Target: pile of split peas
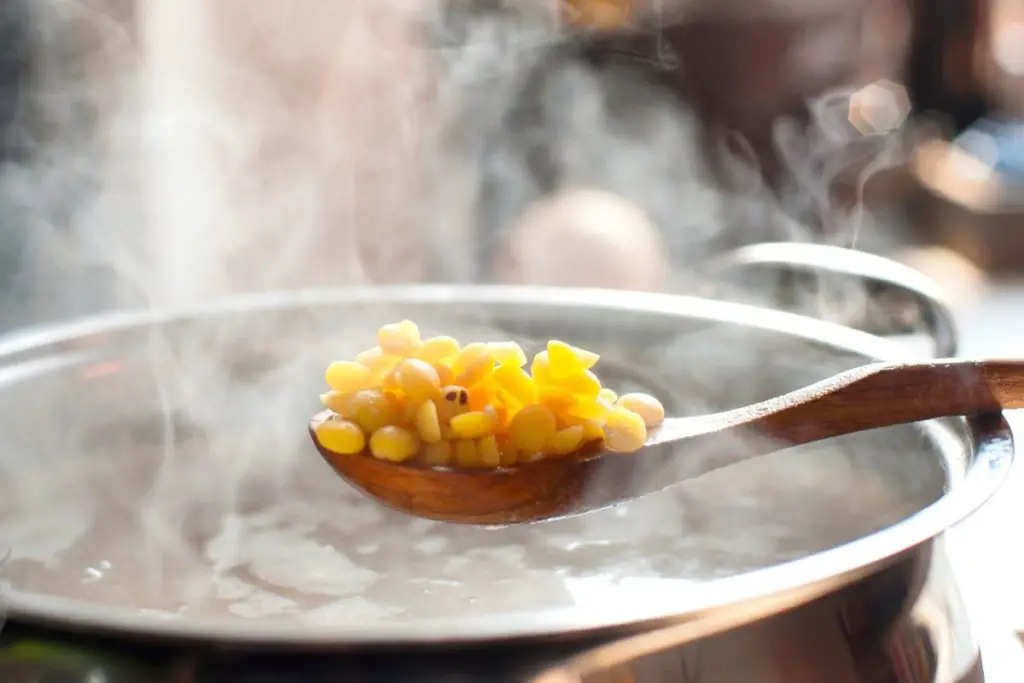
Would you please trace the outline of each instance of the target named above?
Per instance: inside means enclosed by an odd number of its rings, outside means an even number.
[[[415,460],[432,466],[503,467],[547,457],[565,456],[594,447],[622,453],[639,450],[647,440],[647,429],[664,421],[664,408],[656,398],[639,392],[620,396],[602,386],[593,369],[600,356],[554,339],[534,357],[527,372],[527,355],[515,342],[470,343],[463,347],[454,337],[440,336],[422,339],[416,323],[407,320],[383,326],[378,333],[378,345],[359,354],[353,361],[331,362],[324,375],[330,390],[320,398],[332,414],[315,428],[316,439],[330,452],[355,455],[367,451],[374,458],[396,462]]]

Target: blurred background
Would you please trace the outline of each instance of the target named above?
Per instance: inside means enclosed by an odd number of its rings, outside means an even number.
[[[707,256],[737,244],[768,240],[824,241],[891,255],[946,281],[957,300],[978,296],[985,280],[1024,269],[1021,217],[1024,6],[1019,0],[770,0],[713,3],[696,0],[609,0],[344,3],[307,1],[251,7],[248,3],[10,0],[0,8],[0,155],[0,325],[2,329],[118,306],[186,303],[222,293],[356,282],[440,280],[589,284],[640,289],[687,289]]]

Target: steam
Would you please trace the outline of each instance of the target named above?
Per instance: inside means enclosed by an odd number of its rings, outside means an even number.
[[[741,138],[728,134],[718,147],[718,160],[723,170],[728,199],[724,216],[744,241],[819,242],[855,249],[861,247],[862,235],[870,235],[876,245],[885,230],[865,208],[864,195],[867,183],[881,172],[895,167],[906,160],[914,138],[901,129],[864,130],[853,125],[851,111],[858,89],[843,86],[809,103],[810,120],[805,124],[788,117],[775,121],[772,138],[782,169],[778,189],[767,186],[752,148]],[[853,280],[818,271],[797,284],[788,282],[790,298],[782,302],[774,301],[776,281],[746,282],[744,290],[731,292],[735,298],[753,303],[783,303],[787,308],[819,318],[843,323],[860,318],[868,305],[863,287]],[[838,196],[846,192],[845,202]]]
[[[463,282],[486,279],[507,231],[531,204],[552,193],[589,187],[614,192],[642,209],[664,236],[677,287],[691,287],[706,257],[738,226],[747,239],[827,240],[853,246],[867,219],[859,205],[840,210],[830,196],[835,179],[847,173],[862,179],[898,158],[899,142],[889,136],[864,136],[848,125],[848,93],[835,93],[816,103],[810,127],[780,121],[775,142],[788,172],[780,196],[762,184],[740,140],[722,148],[731,177],[728,190],[714,189],[699,159],[697,122],[685,107],[626,67],[598,68],[566,53],[562,30],[549,10],[515,2],[499,9],[420,3],[305,0],[254,5],[247,0],[150,0],[135,18],[112,15],[89,2],[36,2],[35,72],[16,132],[30,143],[28,160],[9,163],[0,176],[0,197],[17,213],[24,258],[4,305],[11,326],[125,308],[165,311],[203,305],[235,295],[315,287],[436,280]],[[332,356],[349,356],[369,344],[376,326],[402,311],[366,306],[365,316],[341,325],[312,311],[295,322],[273,312],[225,317],[217,326],[155,325],[139,360],[128,357],[95,407],[50,394],[20,404],[21,419],[4,426],[11,449],[0,456],[0,470],[20,482],[9,500],[25,509],[46,505],[54,523],[36,534],[62,532],[68,548],[86,539],[100,548],[116,548],[118,538],[90,538],[89,520],[114,516],[141,545],[130,561],[153,593],[182,575],[213,573],[224,592],[253,555],[241,519],[257,505],[287,507],[303,496],[332,500],[340,485],[310,465],[303,418],[315,408],[320,368]],[[149,442],[114,426],[105,435],[119,462],[93,464],[83,481],[59,470],[58,454],[99,448],[77,432],[48,429],[30,414],[95,417],[103,409],[120,416],[157,417]],[[16,556],[34,559],[31,534],[7,527]],[[489,332],[484,311],[478,321],[455,321],[442,333]],[[197,547],[196,539],[217,535],[217,553]],[[142,453],[152,446],[160,466],[147,470]],[[249,372],[244,365],[269,358],[268,370]],[[322,332],[324,347],[300,346]],[[816,290],[821,307],[836,304]],[[182,595],[203,588],[176,585]]]
[[[6,583],[4,574],[6,565],[10,556],[10,549],[2,542],[0,542],[0,587],[3,587]],[[0,630],[2,630],[6,619],[6,614],[7,610],[3,600],[3,593],[0,591]]]
[[[238,293],[367,283],[484,279],[506,232],[532,203],[561,190],[591,188],[613,192],[640,207],[663,234],[677,274],[692,271],[724,242],[818,239],[853,247],[870,219],[859,200],[841,208],[833,195],[838,180],[857,186],[905,156],[901,136],[864,134],[849,123],[851,88],[828,94],[812,104],[810,125],[786,119],[776,123],[775,145],[785,170],[779,190],[767,187],[745,141],[731,136],[717,149],[727,188],[713,186],[700,160],[698,122],[679,100],[644,80],[630,64],[596,68],[571,53],[550,8],[528,4],[473,9],[454,3],[290,3],[254,12],[244,3],[157,0],[133,17],[100,12],[91,2],[37,2],[33,78],[14,134],[30,142],[30,160],[6,165],[0,192],[22,219],[13,240],[23,242],[22,266],[3,309],[18,311],[7,326],[125,307],[182,307]],[[671,65],[679,59],[662,45],[659,59]]]

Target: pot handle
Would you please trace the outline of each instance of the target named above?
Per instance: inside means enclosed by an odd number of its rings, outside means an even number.
[[[954,317],[937,285],[926,276],[910,267],[884,257],[841,247],[820,244],[783,242],[754,244],[724,253],[711,261],[707,272],[714,280],[716,293],[737,296],[748,303],[771,306],[818,317],[881,336],[916,333],[923,329],[931,339],[935,357],[953,357],[956,353],[958,343]],[[833,285],[836,292],[849,295],[844,305],[823,307],[823,289]]]

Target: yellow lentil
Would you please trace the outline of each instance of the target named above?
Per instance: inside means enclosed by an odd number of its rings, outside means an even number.
[[[539,389],[551,384],[553,380],[550,368],[550,363],[547,351],[543,351],[536,354],[531,364],[530,375]]]
[[[496,363],[503,366],[509,366],[521,368],[527,363],[527,357],[520,345],[514,342],[494,342],[487,344],[487,346]]]
[[[498,467],[501,463],[501,457],[499,447],[496,438],[492,434],[481,438],[477,442],[477,451],[480,464],[486,467]]]
[[[598,394],[598,398],[610,404],[614,404],[618,400],[618,396],[616,392],[608,388],[602,388]]]
[[[539,403],[547,408],[555,414],[559,414],[569,412],[572,407],[576,404],[576,399],[567,391],[555,386],[545,386],[540,389],[539,394]]]
[[[412,400],[407,396],[388,392],[386,395],[391,402],[396,406],[397,413],[401,417],[395,422],[399,422],[399,426],[415,425],[417,411],[419,410],[421,404]]]
[[[327,420],[319,425],[315,431],[318,440],[323,447],[333,452],[348,455],[359,453],[365,448],[366,443],[365,434],[357,424],[342,420]]]
[[[405,357],[417,352],[420,342],[420,333],[418,328],[412,321],[404,320],[396,323],[385,325],[378,331],[378,343],[383,352],[394,356]]]
[[[514,443],[507,437],[501,437],[497,439],[497,444],[499,452],[499,463],[503,466],[509,466],[516,463],[518,456],[518,452]]]
[[[495,431],[506,431],[509,424],[511,413],[507,405],[497,402],[489,406],[485,407],[484,411],[493,412],[496,418],[496,426]]]
[[[410,431],[401,427],[389,425],[374,431],[370,438],[369,444],[372,455],[379,459],[394,462],[401,462],[411,459],[418,452],[420,444],[418,438]]]
[[[499,391],[499,387],[493,379],[489,377],[476,385],[469,390],[469,406],[470,410],[478,411],[494,404],[498,399],[497,392]]]
[[[557,340],[550,340],[547,345],[547,349],[552,377],[556,380],[579,374],[593,367],[599,359],[599,355],[570,345]]]
[[[499,388],[497,391],[497,402],[496,407],[500,407],[499,413],[502,420],[502,425],[507,425],[507,418],[522,408],[524,405],[517,400],[507,392]]]
[[[482,358],[487,357],[491,357],[489,350],[486,344],[482,343],[472,343],[463,347],[459,353],[449,364],[452,370],[457,376],[464,372],[468,367]]]
[[[583,430],[583,442],[589,442],[604,439],[604,434],[603,427],[604,423],[604,419],[598,420],[583,419],[570,415],[564,417],[565,426],[580,426]]]
[[[356,361],[370,370],[371,382],[378,383],[394,368],[401,358],[384,353],[380,347],[376,346],[357,355]]]
[[[395,356],[385,353],[381,347],[377,345],[358,353],[355,358],[355,361],[371,369],[372,370],[382,365],[390,365],[391,367],[401,359],[399,356]]]
[[[621,406],[616,406],[609,414],[603,430],[605,443],[608,449],[614,452],[626,453],[636,451],[644,445],[647,436],[644,421],[639,415]]]
[[[392,393],[396,393],[401,391],[398,374],[393,369],[383,377],[380,383],[381,388],[386,392]]]
[[[451,430],[459,439],[477,439],[493,434],[498,422],[496,414],[492,411],[471,411],[453,417],[450,421]]]
[[[371,381],[371,371],[365,366],[355,361],[337,361],[330,364],[325,372],[325,381],[330,388],[340,393],[355,391],[368,387]]]
[[[558,431],[548,439],[543,448],[543,453],[556,456],[563,456],[572,453],[578,449],[582,443],[584,434],[584,428],[580,425],[565,428]]]
[[[648,428],[660,425],[665,420],[665,411],[663,405],[653,396],[642,393],[629,393],[620,397],[616,404],[640,416]]]
[[[382,392],[376,389],[365,389],[354,393],[349,402],[350,418],[356,423],[367,433],[372,433],[383,427],[396,421],[397,415],[396,405]]]
[[[599,396],[601,389],[600,381],[593,372],[587,370],[580,373],[569,375],[560,379],[556,380],[557,386],[571,394],[575,397],[585,399],[594,399]]]
[[[451,464],[453,448],[451,442],[444,440],[433,443],[428,443],[424,444],[421,456],[424,463],[433,466],[445,466]]]
[[[491,377],[495,368],[495,360],[488,354],[480,356],[464,367],[464,369],[456,374],[456,384],[471,389]]]
[[[583,419],[601,422],[605,420],[612,409],[613,405],[599,397],[592,400],[577,401],[566,409],[566,414]]]
[[[431,365],[437,373],[442,387],[455,384],[455,374],[448,365],[439,362]]]
[[[460,353],[460,344],[455,338],[447,336],[436,336],[424,340],[415,353],[415,358],[422,360],[435,365],[449,359],[453,359]]]
[[[428,400],[421,403],[417,408],[415,414],[415,425],[420,438],[424,442],[428,444],[439,442],[442,438],[441,425],[438,416],[436,405],[433,401]]]
[[[518,365],[502,365],[496,368],[493,375],[493,379],[501,389],[512,397],[520,405],[528,405],[538,402],[539,398],[537,387],[530,375]]]
[[[460,439],[453,442],[453,460],[455,464],[465,467],[478,467],[480,463],[479,455],[477,445],[474,440],[466,439]]]
[[[549,439],[553,436],[557,429],[556,418],[550,409],[540,405],[532,405],[522,408],[511,420],[508,430],[509,436],[519,451],[527,453],[540,452]]]
[[[438,373],[429,363],[416,359],[411,358],[400,361],[393,372],[396,378],[397,384],[401,391],[414,401],[418,402],[437,398],[440,394],[441,385]]]
[[[347,393],[343,394],[333,390],[331,390],[319,396],[321,403],[327,408],[335,413],[344,417],[350,417],[349,403],[353,394]]]

